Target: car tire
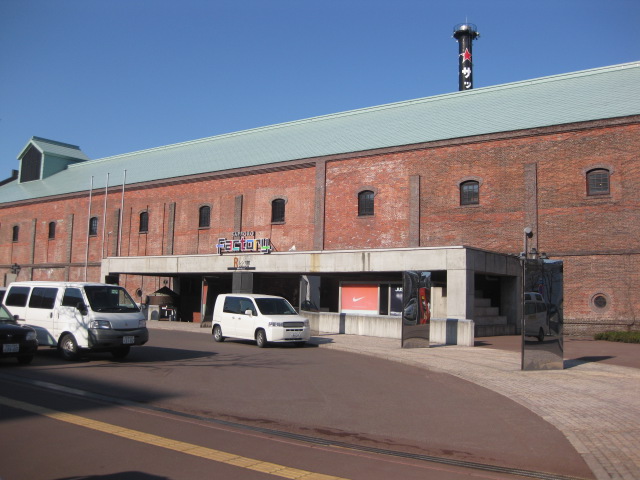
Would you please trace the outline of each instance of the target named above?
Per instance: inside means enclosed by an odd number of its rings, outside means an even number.
[[[79,358],[79,351],[78,347],[77,342],[72,334],[67,333],[63,335],[60,339],[58,343],[58,351],[65,360],[74,361]]]
[[[122,359],[126,357],[130,352],[130,346],[122,346],[111,350],[111,353],[114,359]]]
[[[263,348],[267,346],[267,340],[266,333],[263,329],[259,329],[256,333],[255,338],[257,345],[259,348]]]
[[[25,355],[21,356],[18,356],[17,359],[18,363],[23,365],[30,364],[34,358],[34,355]]]
[[[222,334],[221,328],[218,324],[213,327],[213,331],[212,333],[215,341],[218,342],[222,342],[226,339],[225,338]]]
[[[537,337],[537,338],[539,342],[543,342],[545,337],[545,334],[543,328],[540,328],[539,333]]]

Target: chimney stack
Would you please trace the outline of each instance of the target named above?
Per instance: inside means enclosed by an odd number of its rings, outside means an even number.
[[[453,36],[458,42],[459,46],[459,91],[469,90],[473,88],[472,59],[472,44],[473,40],[479,37],[476,25],[468,23],[455,25]]]

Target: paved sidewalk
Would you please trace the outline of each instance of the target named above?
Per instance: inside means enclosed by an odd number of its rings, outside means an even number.
[[[321,347],[368,355],[449,374],[477,384],[505,396],[532,411],[559,429],[582,456],[598,479],[640,479],[640,369],[593,362],[565,362],[565,370],[530,372],[520,371],[520,354],[516,352],[483,347],[435,346],[428,349],[401,349],[399,340],[382,338],[335,334],[314,336],[311,342]],[[149,328],[176,329],[210,334],[210,330],[195,324],[175,322],[150,322]]]

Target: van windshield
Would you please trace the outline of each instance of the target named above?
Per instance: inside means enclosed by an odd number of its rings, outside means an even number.
[[[132,312],[139,311],[138,307],[126,291],[122,287],[102,285],[100,286],[85,286],[84,288],[92,310],[96,312]]]
[[[297,313],[289,303],[289,302],[284,299],[280,298],[256,298],[255,300],[260,311],[264,315],[297,315]]]

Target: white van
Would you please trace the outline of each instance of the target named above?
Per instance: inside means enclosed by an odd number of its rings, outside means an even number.
[[[279,342],[294,343],[298,346],[303,346],[310,338],[309,320],[300,316],[286,299],[276,296],[253,294],[222,294],[217,296],[212,319],[212,332],[215,341],[222,342],[227,337],[255,340],[259,348],[265,347],[268,342]]]
[[[5,293],[3,302],[19,322],[24,322],[36,330],[39,344],[58,348],[61,355],[68,360],[74,360],[79,357],[81,350],[110,351],[115,358],[123,358],[129,353],[131,345],[143,345],[149,340],[145,317],[124,288],[118,286],[99,283],[28,281],[11,283]]]

